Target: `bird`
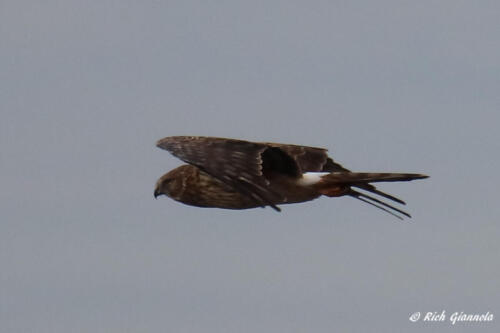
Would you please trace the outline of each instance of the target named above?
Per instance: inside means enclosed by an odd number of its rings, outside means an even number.
[[[401,219],[405,216],[411,218],[410,214],[380,199],[380,197],[405,206],[403,200],[377,189],[372,183],[406,181],[428,178],[427,175],[415,173],[352,172],[334,161],[327,153],[327,149],[299,145],[263,142],[254,142],[237,139],[201,136],[169,136],[157,141],[156,146],[169,152],[186,163],[168,172],[159,178],[154,188],[154,198],[164,195],[182,203],[193,206],[240,210],[268,206],[279,212],[281,208],[277,205],[307,202],[322,196],[331,197],[349,196],[362,201]]]

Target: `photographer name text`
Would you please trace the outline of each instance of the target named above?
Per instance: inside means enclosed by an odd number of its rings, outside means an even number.
[[[440,312],[415,312],[409,316],[409,320],[412,322],[422,321],[423,322],[442,322],[449,321],[453,326],[457,323],[464,322],[490,322],[494,320],[494,315],[488,311],[489,312],[483,313],[466,313],[462,311],[460,312],[453,312],[449,317],[444,309]]]

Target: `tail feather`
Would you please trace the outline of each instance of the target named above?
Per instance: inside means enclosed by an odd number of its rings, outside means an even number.
[[[391,213],[397,217],[401,219],[403,219],[401,217],[388,210],[383,207],[382,207],[378,205],[384,206],[410,218],[412,216],[408,213],[391,205],[376,198],[360,192],[351,189],[351,190],[348,195],[356,198],[373,205],[374,206],[387,212]],[[373,204],[375,203],[379,204],[379,205]],[[361,199],[366,199],[364,200]]]
[[[387,213],[401,220],[403,220],[404,219],[400,216],[389,210],[364,198],[360,196],[352,195],[351,196],[361,201],[377,208],[382,210]]]
[[[333,184],[346,184],[353,185],[366,183],[379,182],[408,181],[427,178],[429,177],[423,174],[403,173],[371,173],[349,172],[333,172],[322,177],[322,182]]]
[[[396,212],[410,218],[412,217],[406,212],[374,197],[352,189],[351,187],[355,187],[380,196],[403,205],[405,205],[405,201],[379,190],[370,183],[375,182],[384,182],[407,181],[428,178],[428,176],[422,174],[406,173],[369,173],[347,172],[334,172],[321,176],[321,180],[317,184],[321,193],[330,196],[335,196],[348,195],[378,208],[400,219],[403,218],[394,212]]]
[[[383,192],[379,190],[374,186],[370,184],[366,183],[364,184],[359,184],[353,185],[356,187],[362,189],[371,193],[376,194],[393,201],[406,206],[406,202],[401,199],[387,193]]]

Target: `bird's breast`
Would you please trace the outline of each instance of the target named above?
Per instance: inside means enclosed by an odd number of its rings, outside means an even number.
[[[189,205],[204,207],[213,207],[231,209],[243,209],[257,207],[258,205],[249,197],[233,189],[219,180],[200,170],[199,171],[190,175],[185,181],[185,187],[183,193],[177,200]]]

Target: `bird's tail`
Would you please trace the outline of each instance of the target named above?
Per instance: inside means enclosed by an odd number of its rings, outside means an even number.
[[[409,181],[419,179],[427,178],[428,176],[420,174],[408,173],[373,173],[351,172],[335,172],[327,174],[321,177],[321,182],[331,184],[350,184],[352,185],[357,184],[377,182]]]
[[[399,213],[408,217],[412,217],[409,214],[397,208],[374,197],[356,190],[351,187],[355,187],[383,197],[404,205],[404,201],[391,195],[378,190],[375,186],[369,183],[380,182],[410,181],[412,180],[428,178],[428,176],[422,174],[406,173],[369,173],[347,172],[334,172],[321,176],[320,180],[315,184],[321,194],[332,197],[339,196],[348,195],[385,211],[401,219],[401,217],[393,212]]]

